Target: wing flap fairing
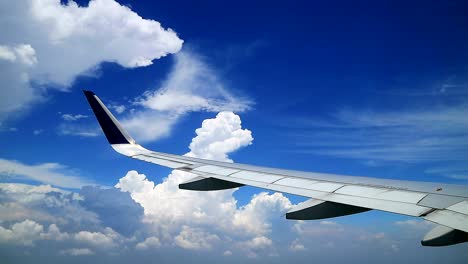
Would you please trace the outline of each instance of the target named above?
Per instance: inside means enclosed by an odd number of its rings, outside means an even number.
[[[315,220],[342,216],[360,213],[372,210],[367,208],[352,206],[344,204],[323,201],[310,199],[294,207],[286,213],[286,219],[301,220]]]
[[[243,186],[245,186],[243,184],[222,180],[210,177],[206,178],[201,176],[198,176],[194,178],[187,181],[183,183],[179,184],[179,188],[181,189],[197,191],[213,191],[229,189],[236,188]]]
[[[427,233],[421,242],[422,246],[430,246],[434,247],[447,246],[456,244],[466,242],[468,241],[468,233],[448,227],[444,226],[437,226]]]

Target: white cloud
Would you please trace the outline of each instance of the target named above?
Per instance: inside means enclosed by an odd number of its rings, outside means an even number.
[[[71,249],[61,250],[60,253],[61,255],[78,256],[94,255],[95,253],[91,250],[87,248],[69,248]]]
[[[147,91],[137,103],[147,107],[147,108],[160,111],[168,111],[182,113],[193,111],[199,111],[203,110],[213,112],[217,112],[225,110],[236,111],[245,111],[249,106],[250,102],[245,99],[240,98],[236,98],[226,89],[213,69],[199,56],[192,52],[185,51],[178,53],[175,57],[175,66],[167,78],[159,89],[152,91]]]
[[[14,62],[18,61],[18,63],[28,66],[31,66],[37,63],[37,59],[36,57],[35,50],[29,45],[24,44],[20,44],[13,47],[6,46],[2,45],[0,45],[0,60],[5,60],[10,62]]]
[[[161,246],[161,242],[160,242],[159,238],[153,236],[146,238],[144,241],[137,243],[138,244],[134,247],[139,250],[143,250],[157,248]]]
[[[123,105],[110,104],[109,106],[108,104],[108,108],[113,110],[119,114],[122,114],[126,109],[127,108]]]
[[[233,194],[235,190],[229,190],[210,192],[195,192],[178,189],[178,184],[195,176],[189,173],[178,171],[174,171],[158,185],[144,175],[134,171],[129,171],[126,176],[120,179],[116,187],[130,193],[131,197],[143,207],[145,215],[144,222],[154,227],[154,236],[158,237],[161,243],[174,244],[189,249],[209,249],[215,246],[217,241],[229,241],[228,236],[236,237],[237,241],[247,239],[241,244],[263,248],[272,243],[267,236],[271,231],[271,219],[286,211],[291,205],[290,201],[280,193],[268,194],[264,192],[254,196],[248,204],[239,208]],[[212,119],[205,120],[200,128],[196,130],[197,136],[192,139],[188,156],[225,161],[231,161],[227,154],[250,144],[253,139],[250,131],[241,128],[241,119],[231,112],[222,112]]]
[[[273,242],[270,238],[260,235],[262,236],[256,236],[249,240],[237,243],[237,247],[239,248],[246,253],[247,257],[251,258],[255,258],[259,256],[260,253],[267,253],[268,256],[276,256],[278,255],[276,251],[274,251]]]
[[[337,223],[332,221],[326,220],[322,221],[320,221],[320,225],[333,226],[337,226]]]
[[[13,49],[7,46],[0,45],[0,60],[6,60],[12,62],[13,62],[16,60],[16,56]]]
[[[394,224],[400,227],[407,228],[415,230],[423,230],[421,231],[427,230],[434,227],[435,225],[434,223],[427,221],[420,220],[414,219],[410,219],[406,220],[396,221]]]
[[[93,246],[97,248],[100,248],[107,249],[115,247],[116,245],[113,240],[112,236],[99,232],[80,231],[74,235],[74,239],[79,242]]]
[[[284,197],[281,193],[274,193],[270,195],[265,192],[258,194],[256,194],[248,204],[240,208],[234,213],[232,221],[233,225],[238,228],[249,234],[260,235],[265,235],[269,233],[271,229],[271,224],[268,220],[275,216],[288,210],[292,205],[288,198]]]
[[[214,234],[210,234],[210,233],[199,228],[194,228],[184,225],[182,229],[178,235],[174,239],[175,243],[180,247],[187,249],[196,250],[202,250],[211,249],[213,246],[213,244],[219,241],[219,237]]]
[[[189,145],[190,151],[187,156],[209,159],[213,159],[232,162],[232,160],[228,159],[227,154],[233,152],[238,149],[245,146],[250,145],[253,140],[251,131],[245,129],[241,129],[241,120],[239,116],[234,114],[231,112],[219,112],[215,119],[207,119],[203,121],[201,128],[195,129],[196,136]]]
[[[37,165],[30,165],[19,162],[20,161],[1,159],[0,157],[0,175],[19,176],[25,177],[39,182],[67,188],[78,188],[87,185],[92,185],[92,182],[81,177],[74,175],[68,170],[66,166],[56,163],[44,163]]]
[[[96,214],[85,210],[78,203],[84,199],[79,194],[66,191],[46,185],[41,185],[37,186],[17,183],[0,183],[0,198],[4,198],[0,203],[0,223],[20,222],[29,219],[33,220],[37,222],[54,223],[58,225],[73,223],[95,225],[99,221]],[[56,237],[53,232],[57,230],[53,225],[49,227],[49,235]]]
[[[36,135],[38,135],[44,132],[44,130],[42,129],[35,129],[34,131],[33,129],[33,134]]]
[[[306,249],[304,245],[297,239],[296,239],[290,244],[289,249],[294,252],[300,251],[304,251]]]
[[[272,240],[264,236],[253,237],[252,239],[245,242],[244,241],[244,246],[250,250],[261,249],[263,249],[272,246]]]
[[[58,126],[57,129],[57,133],[60,135],[74,136],[87,137],[96,137],[102,135],[100,128],[95,126],[94,127],[84,124],[78,124],[70,123],[66,122],[68,123],[63,123]]]
[[[42,233],[41,236],[42,239],[52,240],[61,241],[66,240],[70,238],[70,235],[67,233],[66,232],[62,233],[56,224],[51,224],[49,227],[47,232],[46,233]]]
[[[22,109],[41,98],[44,87],[54,88],[65,90],[70,86],[78,75],[84,74],[92,76],[101,62],[114,62],[124,67],[130,68],[151,65],[153,60],[179,51],[183,42],[173,30],[163,28],[159,22],[148,19],[144,19],[127,7],[112,0],[91,0],[87,6],[80,7],[73,0],[64,5],[58,0],[22,0],[18,1],[2,1],[0,5],[2,20],[0,25],[3,29],[0,39],[0,99],[0,114],[4,116],[14,111]]]
[[[62,114],[62,119],[66,121],[74,121],[85,118],[89,117],[87,115],[77,114],[76,115],[70,114]]]
[[[396,111],[374,111],[343,110],[335,114],[328,122],[312,119],[303,119],[297,120],[302,125],[311,129],[301,135],[292,135],[303,152],[364,160],[381,161],[426,162],[467,162],[467,153],[468,139],[466,132],[468,128],[468,107],[464,105],[453,105],[455,106],[435,107],[421,109],[404,109]]]
[[[200,111],[216,112],[225,111],[230,111],[241,112],[249,109],[252,103],[247,99],[233,94],[225,87],[215,71],[199,56],[192,52],[187,51],[183,51],[175,54],[175,64],[167,78],[158,89],[147,91],[141,97],[136,99],[135,104],[144,108],[142,110],[133,112],[122,121],[124,127],[128,129],[137,141],[152,141],[168,135],[173,125],[182,117],[189,112]]]
[[[32,246],[34,241],[39,238],[41,233],[43,230],[43,226],[31,220],[27,219],[22,222],[16,223],[12,225],[11,229],[7,229],[0,226],[0,241],[5,242],[11,242],[19,244],[22,244],[26,246]]]
[[[109,227],[105,229],[106,234],[98,232],[81,231],[71,235],[65,232],[61,232],[56,224],[51,224],[46,232],[43,225],[27,218],[26,220],[12,224],[10,229],[0,226],[0,242],[18,244],[26,246],[34,246],[34,241],[45,240],[63,241],[72,239],[81,244],[86,244],[101,249],[107,250],[116,246],[113,239],[119,236],[109,231]],[[81,255],[80,251],[69,250],[60,252],[63,254],[76,255]]]

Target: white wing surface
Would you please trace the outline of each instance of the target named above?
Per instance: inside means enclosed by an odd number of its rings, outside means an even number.
[[[424,246],[445,246],[468,241],[468,186],[453,185],[449,184],[394,180],[286,170],[239,164],[214,161],[151,151],[137,144],[123,128],[97,96],[92,91],[83,91],[106,137],[114,150],[126,156],[174,169],[193,173],[195,178],[178,186],[182,189],[204,191],[212,191],[239,187],[246,185],[312,198],[298,205],[286,214],[287,219],[307,220],[328,218],[364,212],[370,210],[378,210],[422,218],[440,225],[428,233],[421,242]]]

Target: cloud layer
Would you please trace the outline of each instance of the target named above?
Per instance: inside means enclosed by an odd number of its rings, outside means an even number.
[[[65,166],[57,163],[45,163],[34,165],[25,164],[18,161],[3,159],[0,158],[0,176],[13,177],[18,177],[39,182],[40,183],[50,184],[55,186],[67,188],[80,188],[84,186],[93,184],[93,182],[82,177],[78,176]]]

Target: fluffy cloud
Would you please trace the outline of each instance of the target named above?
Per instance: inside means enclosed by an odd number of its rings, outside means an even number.
[[[215,70],[198,55],[193,52],[185,50],[178,53],[174,56],[175,62],[172,70],[159,88],[147,91],[140,97],[135,100],[134,105],[141,108],[122,120],[124,127],[128,129],[137,140],[142,142],[155,140],[168,135],[173,125],[187,113],[197,111],[206,111],[211,112],[230,111],[241,112],[250,108],[252,102],[238,95],[234,95],[230,90],[226,88],[218,76]]]
[[[126,176],[120,179],[116,187],[130,194],[132,198],[144,208],[144,221],[155,228],[154,233],[162,243],[174,243],[183,248],[197,250],[211,248],[220,241],[228,242],[230,236],[240,240],[247,239],[238,246],[243,250],[254,247],[262,249],[273,243],[267,236],[271,233],[271,218],[292,207],[290,201],[281,194],[275,193],[270,195],[264,192],[254,196],[250,203],[241,207],[237,207],[237,201],[233,196],[234,190],[229,190],[210,192],[195,192],[178,189],[178,184],[195,176],[189,173],[174,170],[161,184],[156,184],[144,175],[134,171],[129,171]],[[201,128],[196,130],[196,135],[189,146],[190,152],[186,156],[211,159],[232,162],[227,155],[232,152],[251,143],[253,139],[250,130],[242,129],[240,117],[230,112],[221,112],[214,118],[203,121]]]
[[[107,248],[105,249],[115,247],[115,244],[111,236],[98,232],[80,231],[74,235],[74,239],[79,242],[90,245],[96,247]]]
[[[35,186],[15,183],[9,184],[0,184],[0,243],[9,245],[13,244],[34,247],[42,241],[51,241],[74,247],[69,250],[62,250],[58,253],[65,255],[80,255],[80,252],[73,249],[93,248],[93,254],[95,251],[112,253],[123,244],[133,242],[132,238],[126,238],[125,235],[133,235],[140,230],[142,210],[127,194],[114,189],[102,189],[95,187],[86,187],[82,189],[80,194],[59,189],[46,185]],[[116,228],[120,232],[115,231],[112,227]]]
[[[187,156],[224,161],[228,161],[232,162],[232,160],[228,159],[227,154],[245,146],[250,145],[253,139],[250,131],[245,129],[241,129],[241,121],[239,116],[234,114],[231,112],[221,112],[213,119],[207,119],[203,121],[201,128],[196,129],[196,137],[192,139],[190,146],[190,152],[186,154]]]
[[[55,163],[45,163],[37,165],[32,165],[24,164],[18,161],[2,159],[0,157],[0,175],[4,175],[25,177],[39,182],[67,188],[78,188],[87,185],[93,184],[93,182],[72,174],[66,166]]]
[[[135,247],[136,249],[140,250],[144,250],[148,249],[157,248],[161,246],[161,242],[160,242],[159,238],[152,236],[147,238],[143,241],[138,243]]]
[[[302,251],[306,249],[304,245],[300,243],[301,242],[297,239],[296,239],[290,244],[289,248],[290,250],[295,252],[298,251]]]
[[[0,241],[12,242],[14,243],[26,245],[32,245],[34,240],[38,239],[43,230],[43,226],[31,220],[27,219],[22,222],[16,223],[12,225],[11,229],[7,229],[0,226]]]
[[[271,229],[271,221],[267,220],[275,216],[288,210],[292,205],[288,198],[284,197],[281,193],[268,194],[262,191],[262,193],[255,195],[249,203],[235,212],[232,221],[233,225],[240,228],[245,232],[257,235],[264,235],[269,233]]]
[[[98,226],[100,221],[97,214],[88,210],[80,204],[84,198],[77,193],[65,191],[46,185],[35,186],[31,185],[15,183],[0,183],[0,222],[5,223],[15,223],[30,219],[43,223],[52,223],[68,227],[71,230],[75,230],[81,226]]]
[[[173,30],[163,28],[159,22],[142,18],[128,7],[121,5],[113,0],[91,0],[87,6],[80,6],[72,1],[62,5],[60,0],[23,0],[19,1],[1,1],[0,10],[2,17],[1,26],[3,31],[0,37],[0,108],[0,114],[4,116],[40,99],[44,87],[51,87],[63,90],[67,89],[78,75],[92,75],[101,62],[114,62],[124,67],[132,68],[150,65],[153,60],[179,51],[183,42]]]
[[[210,249],[213,247],[213,244],[219,241],[219,237],[217,235],[209,233],[200,228],[194,228],[184,225],[182,229],[178,235],[174,239],[176,244],[181,247],[187,249],[197,250]]]

